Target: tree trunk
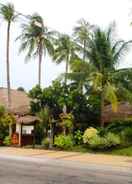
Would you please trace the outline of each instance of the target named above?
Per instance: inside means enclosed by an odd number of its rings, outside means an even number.
[[[68,72],[69,62],[68,56],[67,58],[65,71],[65,81],[64,82],[66,87],[67,83],[67,76]]]
[[[42,45],[40,41],[39,52],[39,61],[38,74],[38,85],[41,86],[41,71],[42,57]]]
[[[11,23],[9,21],[7,29],[7,45],[6,56],[6,60],[7,74],[7,86],[8,96],[7,94],[8,98],[7,105],[8,105],[8,109],[12,108],[11,107],[11,97],[10,82],[10,70],[9,55],[10,41],[10,27]]]
[[[83,61],[85,61],[86,55],[86,41],[84,39],[83,51]]]
[[[101,98],[101,113],[100,120],[101,126],[103,129],[104,125],[103,113],[104,109],[104,93],[102,91]]]

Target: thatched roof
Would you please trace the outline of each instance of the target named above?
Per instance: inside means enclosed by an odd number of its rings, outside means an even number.
[[[122,102],[120,103],[119,103],[117,112],[113,112],[111,105],[109,105],[105,106],[103,113],[103,116],[104,122],[108,123],[106,122],[111,122],[113,120],[123,120],[127,119],[132,118],[132,104],[130,104],[126,102]]]
[[[6,109],[6,110],[11,112],[15,114],[21,114],[19,115],[28,114],[30,110],[30,99],[25,92],[12,89],[11,90],[11,107],[12,108],[8,109],[7,98],[7,89],[5,88],[0,88],[0,105],[3,105]]]
[[[34,116],[28,115],[24,115],[26,116],[19,116],[21,117],[17,116],[15,117],[16,121],[16,123],[23,124],[28,124],[26,125],[34,123],[39,120],[38,119],[38,118]]]

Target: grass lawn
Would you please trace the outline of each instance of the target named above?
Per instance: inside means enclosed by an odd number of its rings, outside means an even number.
[[[106,151],[94,151],[85,147],[81,146],[76,146],[71,150],[68,151],[72,151],[79,152],[88,153],[101,154],[101,153],[105,154],[116,155],[128,156],[132,156],[132,146],[130,146],[126,148],[116,148],[112,150]]]
[[[116,155],[130,156],[132,156],[132,146],[129,146],[131,147],[117,149],[113,150],[110,152],[109,153],[109,154]]]

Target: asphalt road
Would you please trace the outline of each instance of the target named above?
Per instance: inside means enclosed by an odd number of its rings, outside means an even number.
[[[51,159],[43,159],[23,157],[12,157],[0,156],[0,184],[132,184],[132,168],[130,168],[118,167],[120,168],[104,165],[83,164],[78,162],[59,161]]]

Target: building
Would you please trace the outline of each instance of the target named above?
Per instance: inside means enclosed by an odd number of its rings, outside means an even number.
[[[11,128],[12,132],[12,144],[15,145],[24,146],[22,145],[33,144],[34,142],[35,133],[34,135],[35,125],[38,121],[37,117],[30,115],[30,99],[27,94],[23,91],[19,91],[17,90],[11,89],[11,106],[9,110],[8,108],[7,93],[7,89],[5,88],[0,88],[0,105],[4,106],[6,110],[10,113],[14,115],[15,119],[15,121]]]
[[[103,113],[103,118],[105,123],[108,123],[113,121],[114,120],[127,120],[132,119],[132,104],[131,104],[127,102],[120,102],[118,105],[118,107],[117,112],[113,112],[111,105],[109,105],[105,106]]]

